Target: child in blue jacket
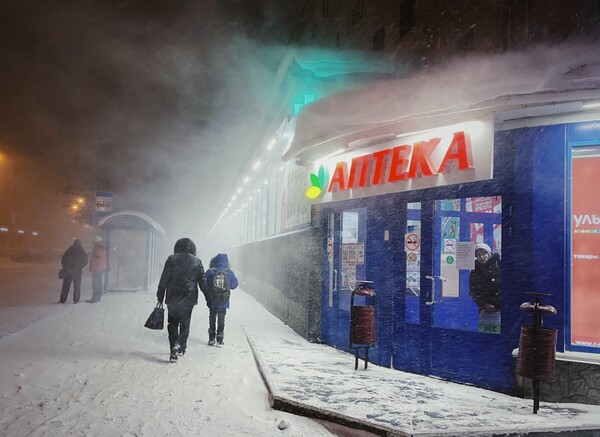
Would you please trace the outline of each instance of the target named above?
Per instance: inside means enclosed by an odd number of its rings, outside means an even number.
[[[209,340],[208,344],[212,346],[216,344],[218,347],[223,346],[226,309],[230,307],[230,291],[238,287],[238,281],[229,264],[227,254],[220,253],[210,260],[210,267],[205,273],[203,290],[210,313],[209,318]]]

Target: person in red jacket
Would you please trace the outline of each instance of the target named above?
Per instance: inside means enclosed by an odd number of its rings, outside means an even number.
[[[89,263],[89,270],[92,274],[92,287],[93,291],[92,298],[86,302],[90,303],[95,303],[100,301],[103,290],[103,275],[107,268],[106,251],[102,243],[102,238],[98,236],[94,238],[94,248]]]

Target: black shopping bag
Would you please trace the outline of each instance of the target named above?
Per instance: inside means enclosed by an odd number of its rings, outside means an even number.
[[[164,326],[164,311],[163,304],[159,302],[150,315],[147,320],[144,326],[150,329],[157,330],[162,330]]]

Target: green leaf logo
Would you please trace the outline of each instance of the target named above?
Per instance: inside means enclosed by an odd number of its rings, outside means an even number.
[[[313,200],[319,197],[327,186],[328,181],[329,177],[327,169],[322,165],[320,165],[317,176],[311,172],[310,177],[311,187],[307,189],[305,194],[307,198]]]

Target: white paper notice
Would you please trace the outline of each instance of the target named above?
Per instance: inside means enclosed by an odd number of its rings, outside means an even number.
[[[455,256],[456,254],[456,269],[465,269],[470,270],[474,269],[475,263],[475,259],[474,252],[475,242],[457,242]]]

